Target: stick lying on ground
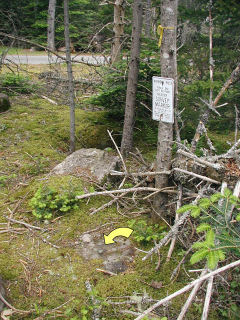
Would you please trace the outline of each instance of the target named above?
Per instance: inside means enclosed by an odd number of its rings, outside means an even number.
[[[177,319],[178,320],[183,320],[187,311],[190,306],[192,302],[196,297],[197,292],[202,284],[201,280],[200,282],[196,283],[191,292],[180,313]],[[205,275],[207,272],[207,270],[203,270],[201,274],[201,277]]]
[[[160,191],[158,192],[172,193],[176,193],[176,191],[174,190],[169,190],[169,188],[164,188],[160,189],[147,187],[140,187],[136,188],[120,189],[113,190],[110,190],[97,192],[89,193],[77,196],[76,197],[78,200],[87,198],[100,195],[110,195],[114,193],[122,193],[137,192],[144,191],[153,192]]]
[[[199,158],[195,155],[193,154],[180,149],[177,152],[177,153],[192,159],[197,162],[201,164],[205,165],[209,167],[211,167],[217,170],[221,169],[223,167],[219,164],[212,163],[203,159]]]
[[[182,169],[178,168],[174,168],[172,169],[178,172],[181,172],[185,174],[190,175],[205,181],[216,184],[222,184],[219,181],[209,178],[205,176],[199,175],[195,173]]]
[[[16,220],[12,218],[5,216],[6,219],[14,223],[23,225],[28,228],[39,230],[43,231],[47,231],[47,230],[40,227],[35,226],[22,221]]]
[[[167,171],[151,172],[153,171],[145,172],[139,172],[139,173],[137,172],[133,173],[129,172],[126,174],[125,172],[113,171],[110,174],[110,175],[115,176],[122,176],[127,175],[131,177],[132,176],[141,177],[150,176],[154,176],[163,174],[167,174],[170,175],[171,173],[171,171]]]

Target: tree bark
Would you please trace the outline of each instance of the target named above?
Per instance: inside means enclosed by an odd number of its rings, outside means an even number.
[[[127,88],[126,101],[125,112],[123,133],[122,137],[121,146],[121,151],[124,156],[132,149],[133,143],[133,129],[135,117],[135,107],[136,99],[137,85],[139,69],[140,42],[142,27],[143,13],[143,9],[142,0],[134,0],[133,9],[133,21],[132,34],[131,55],[130,59],[129,68]]]
[[[125,11],[124,7],[125,3],[125,0],[115,0],[114,7],[114,28],[113,26],[114,37],[112,47],[111,58],[111,62],[113,63],[119,60],[120,55],[121,51],[122,39],[124,32],[124,17]]]
[[[209,2],[209,68],[210,86],[209,105],[214,108],[213,95],[213,75],[214,69],[213,50],[213,42],[212,44],[213,36],[213,28],[212,9],[213,1],[211,0]],[[207,107],[206,111],[202,114],[199,122],[193,139],[191,145],[191,151],[194,152],[196,151],[197,144],[204,131],[205,125],[207,124],[210,114],[210,109]]]
[[[69,26],[69,0],[64,0],[64,23],[66,55],[67,70],[68,76],[69,101],[70,109],[70,153],[74,152],[75,150],[75,110],[74,89],[74,85],[72,68],[71,55],[70,45]]]
[[[47,39],[47,44],[48,48],[54,51],[55,49],[55,16],[56,4],[56,0],[49,0],[48,15],[48,22]]]
[[[177,71],[176,48],[177,15],[178,0],[162,0],[161,5],[161,25],[164,27],[173,27],[173,29],[164,29],[164,32],[161,47],[160,59],[161,67],[161,76],[164,77],[173,78],[175,83],[175,101],[176,103],[177,83]],[[171,158],[173,135],[173,124],[163,122],[159,120],[158,137],[157,153],[156,164],[156,171],[162,171],[169,170],[171,166]],[[156,213],[153,213],[153,218],[157,218],[159,214],[163,214],[165,210],[164,206],[167,200],[166,195],[159,193],[154,200],[154,205]],[[156,176],[156,180],[155,184],[156,188],[162,188],[168,185],[168,175]]]
[[[152,8],[151,4],[151,0],[147,0],[146,2],[145,17],[145,35],[146,37],[150,37],[151,33],[151,12]]]

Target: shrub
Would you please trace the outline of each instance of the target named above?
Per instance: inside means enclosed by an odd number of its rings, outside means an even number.
[[[224,260],[227,255],[234,255],[238,257],[240,256],[240,216],[239,212],[240,204],[240,199],[233,195],[230,190],[226,188],[223,195],[220,193],[213,194],[210,198],[204,198],[200,199],[197,205],[185,205],[178,210],[178,213],[182,213],[189,210],[192,217],[197,218],[199,217],[201,222],[196,229],[198,233],[205,232],[205,240],[201,242],[197,242],[193,244],[193,249],[197,250],[191,257],[190,262],[193,264],[203,260],[207,260],[208,269],[212,269],[216,268],[219,261]]]
[[[30,201],[30,205],[33,209],[32,214],[39,219],[50,219],[57,215],[61,215],[65,213],[70,211],[70,210],[78,208],[78,206],[75,193],[71,192],[59,193],[52,188],[44,187],[40,187],[34,195],[34,196]]]
[[[0,76],[0,83],[1,91],[4,92],[12,94],[17,93],[28,94],[32,92],[36,89],[36,85],[34,85],[30,78],[24,76],[19,74],[10,73],[6,73]]]
[[[167,227],[156,224],[152,226],[148,226],[146,221],[145,220],[141,220],[135,221],[137,220],[133,219],[128,222],[129,227],[134,229],[133,234],[134,239],[138,242],[143,244],[147,244],[152,242],[153,240],[157,241],[163,238],[166,233],[166,228]]]

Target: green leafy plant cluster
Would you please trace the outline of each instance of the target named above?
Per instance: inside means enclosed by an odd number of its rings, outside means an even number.
[[[147,244],[153,241],[153,240],[157,241],[163,238],[166,233],[166,228],[165,226],[161,226],[157,224],[149,226],[145,220],[137,220],[133,219],[129,221],[128,222],[128,226],[134,230],[133,232],[133,236],[135,240],[139,243],[143,244]]]
[[[196,250],[189,261],[193,264],[203,260],[207,260],[208,269],[213,269],[217,267],[219,261],[224,260],[226,256],[232,254],[236,256],[240,256],[240,215],[239,211],[240,205],[240,199],[233,195],[229,189],[225,188],[223,195],[220,193],[213,194],[210,198],[204,198],[200,199],[197,205],[189,204],[182,207],[178,210],[178,213],[183,213],[187,211],[190,211],[192,218],[200,218],[201,222],[197,228],[198,233],[205,232],[205,240],[194,243],[192,248]]]
[[[50,219],[56,216],[61,215],[73,209],[77,209],[78,205],[75,193],[71,192],[60,193],[52,188],[46,187],[40,187],[34,195],[34,196],[30,201],[30,205],[32,208],[32,214],[39,219]]]
[[[17,93],[28,94],[32,92],[36,89],[36,85],[34,85],[32,81],[27,77],[19,74],[11,73],[6,73],[0,76],[0,85],[1,91],[11,94]]]

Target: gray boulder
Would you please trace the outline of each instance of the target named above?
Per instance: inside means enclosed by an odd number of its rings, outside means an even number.
[[[0,112],[4,112],[8,110],[9,109],[11,105],[10,104],[9,97],[5,94],[0,93]]]
[[[105,150],[101,150],[93,148],[88,149],[81,149],[73,153],[66,158],[63,162],[59,164],[53,169],[51,173],[58,175],[71,174],[76,174],[80,176],[90,177],[96,181],[101,182],[105,176],[109,175],[110,171],[117,169],[119,161],[119,157],[115,156],[109,152]]]

